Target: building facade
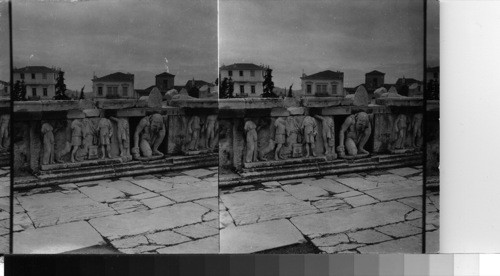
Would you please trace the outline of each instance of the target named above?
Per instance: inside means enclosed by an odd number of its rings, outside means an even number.
[[[301,96],[345,96],[344,83],[344,72],[335,71],[328,70],[310,75],[303,74],[301,78],[302,84]]]
[[[162,92],[165,92],[174,88],[174,85],[175,75],[171,74],[167,72],[164,72],[155,76],[155,84],[158,89]]]
[[[10,84],[8,82],[2,81],[0,79],[0,97],[10,97]]]
[[[26,97],[29,99],[52,99],[55,95],[55,86],[57,82],[57,77],[59,71],[53,68],[49,68],[44,66],[29,66],[21,68],[15,68],[13,71],[13,75],[14,83],[18,82],[16,81],[24,82],[26,86]]]
[[[383,86],[384,86],[385,82],[384,77],[385,79],[385,73],[378,71],[374,70],[365,74],[365,85],[364,83],[365,88],[369,91],[373,91]]]
[[[134,76],[133,74],[117,72],[112,74],[101,77],[94,76],[92,80],[93,84],[93,92],[95,98],[125,98],[134,99],[139,97],[135,90],[134,85]]]
[[[231,78],[234,84],[234,93],[233,95],[241,97],[260,97],[263,92],[263,87],[265,68],[261,66],[250,63],[236,63],[231,65],[224,65],[220,67],[220,78],[221,82],[224,78]]]

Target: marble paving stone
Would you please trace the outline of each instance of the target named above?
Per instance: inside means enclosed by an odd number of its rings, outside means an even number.
[[[66,190],[70,190],[77,189],[78,187],[78,186],[72,183],[67,184],[59,185],[59,187]]]
[[[96,230],[90,226],[87,222],[81,221],[36,229],[29,229],[14,235],[14,253],[19,254],[52,254],[61,253],[87,247],[106,243],[105,242]]]
[[[217,196],[213,198],[209,198],[197,200],[196,200],[193,202],[203,206],[216,212],[218,212],[219,208],[219,204]]]
[[[422,197],[420,196],[416,196],[418,197],[403,198],[398,200],[398,201],[416,209],[417,210],[422,211]]]
[[[116,200],[117,198],[121,198],[125,197],[125,194],[118,190],[111,188],[106,187],[103,185],[98,185],[100,186],[87,187],[83,187],[79,188],[80,191],[85,194],[92,199],[98,202],[112,202]]]
[[[10,213],[9,212],[1,211],[0,212],[0,220],[7,219],[11,218],[10,217]]]
[[[111,241],[112,245],[116,248],[118,249],[135,247],[141,245],[149,244],[149,243],[148,239],[144,236],[140,235],[136,236],[135,236],[127,238],[115,240]]]
[[[223,229],[220,233],[220,253],[229,254],[252,253],[274,248],[290,245],[304,243],[306,241],[302,235],[288,220],[283,219],[242,226],[232,227]]]
[[[348,192],[353,190],[348,187],[334,180],[323,178],[321,179],[305,182],[303,183],[311,186],[318,187],[325,190],[335,194]]]
[[[162,246],[156,245],[142,245],[132,248],[120,249],[121,252],[127,254],[154,254],[158,253],[155,251],[160,248],[162,248]]]
[[[311,241],[315,244],[315,245],[319,247],[326,246],[333,246],[337,245],[341,243],[346,243],[350,242],[346,234],[339,234],[335,235],[331,235],[324,237],[316,238]]]
[[[413,168],[407,167],[403,167],[405,168],[401,168],[386,170],[390,173],[401,176],[406,176],[418,173],[422,170],[418,170]]]
[[[360,206],[372,204],[378,202],[378,201],[374,199],[369,196],[365,195],[361,195],[359,196],[347,198],[344,199],[346,202],[354,207],[358,207]]]
[[[184,171],[182,173],[187,175],[190,176],[197,178],[204,177],[208,175],[214,174],[214,171],[212,171],[205,169],[196,169],[192,170]]]
[[[412,188],[401,186],[392,186],[390,187],[386,187],[378,189],[369,190],[365,191],[365,193],[381,201],[385,201],[399,199],[407,197],[413,197],[422,195],[422,188]]]
[[[364,194],[358,191],[356,191],[352,190],[354,191],[344,192],[346,193],[335,194],[335,197],[338,198],[342,198],[344,199],[350,197],[358,196]]]
[[[205,224],[206,223],[203,223],[199,224],[195,224],[186,226],[179,228],[174,229],[174,231],[178,233],[191,238],[196,239],[202,238],[210,236],[216,235],[220,232],[218,230]]]
[[[433,231],[427,232],[425,233],[426,237],[426,253],[439,253],[439,230],[435,230],[437,231]]]
[[[393,174],[384,174],[380,175],[370,175],[366,176],[366,179],[377,183],[393,183],[406,180],[406,178],[404,177]]]
[[[10,219],[3,219],[5,220],[0,220],[0,235],[9,235],[10,231]]]
[[[175,188],[166,192],[160,193],[164,196],[177,202],[182,202],[191,201],[199,199],[209,198],[218,196],[218,189],[213,187],[198,187],[194,190],[193,187],[185,187],[181,188]]]
[[[313,177],[309,178],[304,178],[296,179],[284,180],[280,180],[279,182],[284,185],[289,184],[297,183],[301,183],[313,180],[317,179],[316,178],[312,178]]]
[[[415,235],[419,233],[421,233],[422,230],[409,224],[405,223],[396,223],[398,224],[394,224],[380,227],[374,229],[376,230],[390,236],[398,238],[410,236]]]
[[[158,253],[163,254],[219,254],[219,236],[214,236],[194,241],[184,243],[176,245],[163,248],[157,250]]]
[[[279,187],[281,186],[280,182],[276,181],[268,181],[270,182],[266,182],[260,183],[266,187]]]
[[[180,176],[176,176],[169,179],[164,179],[163,181],[176,184],[192,184],[201,181],[201,179],[192,176],[188,176],[182,175]]]
[[[156,179],[147,179],[135,180],[131,180],[131,182],[153,192],[162,192],[167,191],[173,188],[173,184],[162,181],[155,178]]]
[[[440,218],[440,216],[438,212],[429,212],[431,213],[427,213],[425,218],[426,222],[426,224],[432,224],[436,226],[439,226],[440,224],[439,216]]]
[[[9,197],[10,195],[10,186],[8,185],[0,185],[0,197]]]
[[[347,234],[351,240],[357,243],[370,244],[377,243],[389,240],[393,239],[392,238],[386,235],[371,229],[369,230],[364,230],[352,233]]]
[[[219,221],[221,228],[223,228],[234,225],[234,222],[229,212],[225,211],[220,211],[219,214]]]
[[[158,194],[156,193],[151,192],[147,192],[145,193],[144,193],[136,195],[130,197],[131,199],[135,199],[139,200],[142,199],[150,198],[158,196]]]
[[[415,227],[422,228],[422,220],[420,217],[419,219],[411,220],[406,221],[406,223],[407,223]],[[430,230],[432,229],[428,229],[426,230]]]
[[[119,210],[123,210],[127,209],[136,208],[140,206],[142,206],[141,202],[134,200],[122,200],[124,201],[120,201],[109,204],[110,207],[118,211]]]
[[[356,248],[361,253],[377,253],[381,254],[398,253],[400,254],[405,253],[420,254],[422,251],[422,239],[420,235],[400,239],[388,241],[364,247]]]
[[[27,214],[28,213],[18,213],[14,215],[14,231],[19,231],[30,228],[34,228],[33,222],[31,220]]]
[[[70,194],[65,194],[57,192],[53,193],[41,194],[17,198],[24,209],[28,212],[31,219],[36,227],[40,227],[93,218],[107,216],[116,214],[116,211],[104,204],[93,201],[88,197],[80,193]]]
[[[330,199],[325,199],[316,201],[311,203],[311,204],[317,208],[321,209],[333,207],[339,207],[346,206],[350,207],[342,200],[333,198],[328,198]]]
[[[320,199],[325,197],[329,195],[325,190],[314,186],[310,186],[306,184],[300,184],[296,185],[286,185],[282,186],[282,189],[289,193],[293,196],[301,200],[306,200],[311,201]]]
[[[190,224],[201,222],[201,216],[209,210],[195,203],[184,203],[165,207],[144,211],[130,213],[102,218],[91,219],[89,222],[99,233],[109,239],[116,239],[125,236],[156,232]]]
[[[422,217],[422,213],[420,211],[416,211],[416,210],[411,212],[406,215],[406,220],[412,220],[417,219]]]
[[[139,180],[152,179],[156,179],[158,178],[153,175],[148,174],[146,175],[133,176],[133,179]]]
[[[319,249],[326,253],[331,254],[343,252],[354,249],[364,245],[360,244],[338,244],[340,245],[325,247],[319,247]]]
[[[158,245],[162,245],[166,246],[171,245],[182,243],[191,240],[187,237],[171,231],[163,231],[161,232],[154,233],[146,236],[150,243]]]
[[[296,198],[285,192],[268,192],[260,190],[252,191],[221,195],[220,196],[222,200],[228,209],[236,224],[239,225],[248,224],[268,220],[291,217],[319,212],[316,208],[309,204]]]
[[[399,222],[404,220],[404,216],[411,208],[403,204],[396,202],[387,202],[373,205],[364,206],[356,208],[334,211],[326,213],[313,214],[290,218],[290,221],[304,234],[312,238],[318,237],[327,234],[331,234],[340,233],[357,229],[371,228],[391,223]]]
[[[360,177],[355,177],[353,178],[340,178],[335,181],[337,181],[354,189],[363,191],[364,190],[374,189],[377,188],[377,183],[375,182],[370,181]]]
[[[202,220],[205,221],[209,221],[214,220],[219,218],[219,216],[217,212],[211,211],[203,215]]]
[[[142,204],[146,205],[147,206],[151,209],[171,205],[175,203],[171,200],[162,196],[157,196],[159,197],[156,197],[144,199],[141,200]]]
[[[0,236],[0,254],[5,254],[9,253],[9,246],[10,240],[9,235],[4,235],[6,236]]]
[[[118,190],[128,195],[136,195],[149,192],[149,191],[137,185],[130,183],[132,182],[122,180],[118,180],[118,181],[107,182],[102,185],[104,186]]]
[[[10,212],[10,198],[8,197],[4,197],[0,198],[0,210],[7,211],[5,212]],[[14,200],[14,205],[18,204],[17,200]]]

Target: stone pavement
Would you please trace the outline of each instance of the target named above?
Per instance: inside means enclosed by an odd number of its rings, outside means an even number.
[[[219,202],[221,253],[251,253],[304,243],[310,243],[324,253],[421,253],[422,241],[422,166],[417,166],[364,173],[325,176],[320,178],[310,178],[293,180],[268,182],[252,185],[221,189]]]
[[[38,188],[27,191],[16,192],[14,196],[14,253],[59,253],[72,251],[85,252],[85,248],[94,248],[101,245],[108,252],[137,253],[219,253],[218,224],[218,184],[217,167],[210,168],[189,170],[178,173],[161,174],[126,177],[114,180],[101,180],[78,183],[70,183],[52,187]]]
[[[426,202],[426,253],[439,253],[439,228],[440,224],[439,220],[440,204],[439,195],[440,197],[439,191],[429,191],[429,189],[426,193],[427,197]]]
[[[1,167],[0,170],[0,254],[9,253],[9,238],[10,216],[10,167]]]

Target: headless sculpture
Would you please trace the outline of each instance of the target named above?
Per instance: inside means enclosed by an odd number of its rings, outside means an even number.
[[[326,116],[322,116],[316,115],[315,117],[322,122],[322,137],[324,145],[325,150],[324,153],[326,155],[330,155],[334,154],[335,142],[335,127],[333,118]]]
[[[306,148],[306,156],[304,157],[309,157],[310,155],[315,156],[316,156],[315,151],[314,153],[315,137],[317,134],[317,126],[316,122],[314,118],[309,116],[306,116],[303,121],[301,127],[302,130],[304,135],[304,140]]]
[[[150,157],[154,155],[163,155],[158,149],[164,138],[166,133],[165,126],[163,121],[163,117],[159,114],[154,114],[149,116],[144,117],[139,123],[135,131],[134,136],[134,147],[132,150],[135,157],[139,157],[140,154],[145,157]]]
[[[244,130],[246,134],[246,149],[245,162],[249,163],[252,162],[256,162],[257,160],[257,137],[258,139],[257,132],[257,127],[256,125],[253,121],[249,120],[245,123],[244,128]]]
[[[275,128],[275,137],[274,141],[276,145],[275,154],[275,160],[284,159],[284,158],[281,151],[283,145],[286,141],[285,139],[286,131],[286,122],[284,118],[283,117],[279,117],[275,120],[274,124]]]
[[[419,141],[422,136],[422,129],[421,131],[422,125],[423,115],[419,113],[414,115],[411,126],[412,131],[411,142],[411,146],[415,148],[419,148],[419,144],[418,146]]]
[[[105,159],[106,157],[111,158],[110,150],[111,138],[113,134],[113,129],[110,120],[106,118],[101,118],[99,121],[97,131],[98,129],[99,135],[99,141],[102,153],[102,159]]]
[[[407,120],[407,116],[403,114],[399,114],[397,118],[394,125],[394,131],[396,135],[395,148],[396,149],[400,149],[404,148],[406,139],[407,127],[408,127]]]
[[[218,124],[217,115],[208,115],[206,119],[206,124],[205,122],[204,128],[206,136],[205,143],[205,147],[208,148],[213,149],[215,146],[214,142],[215,140],[215,132],[216,134],[218,128]]]
[[[201,121],[200,117],[195,115],[191,117],[188,123],[187,128],[190,139],[188,143],[188,150],[198,150],[199,148],[198,143],[199,145],[199,139],[201,127]]]
[[[4,149],[8,148],[10,143],[9,136],[9,130],[10,114],[4,114],[0,116],[0,149]]]
[[[123,118],[110,117],[110,119],[117,123],[117,135],[119,148],[121,157],[128,156],[129,156],[129,151],[128,153],[129,145],[129,127],[128,120]]]
[[[341,158],[347,155],[351,156],[355,156],[359,154],[369,154],[369,152],[364,149],[364,147],[368,140],[371,133],[371,126],[368,115],[364,112],[359,112],[359,113],[348,116],[342,125],[339,135],[339,146],[336,148]]]
[[[41,132],[43,136],[43,146],[42,163],[43,165],[52,164],[54,163],[54,140],[53,127],[48,123],[44,123],[41,128]]]

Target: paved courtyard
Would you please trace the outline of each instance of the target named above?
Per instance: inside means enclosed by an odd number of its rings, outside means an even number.
[[[10,167],[1,167],[0,170],[0,254],[9,253],[9,238],[10,216]]]
[[[205,169],[196,169],[174,174],[160,174],[121,178],[114,180],[104,180],[65,184],[52,187],[38,188],[23,192],[16,192],[14,202],[14,253],[61,253],[65,252],[100,253],[215,253],[219,253],[218,216],[218,185],[217,166]]]
[[[275,181],[221,190],[219,198],[221,253],[249,253],[258,252],[305,243],[312,244],[318,251],[326,253],[421,253],[422,247],[422,166],[418,166],[365,173],[326,176],[319,178],[312,178],[282,181]]]
[[[439,228],[440,224],[439,219],[440,204],[439,197],[440,196],[439,191],[429,191],[429,189],[426,193],[427,197],[426,206],[426,253],[439,253]]]

